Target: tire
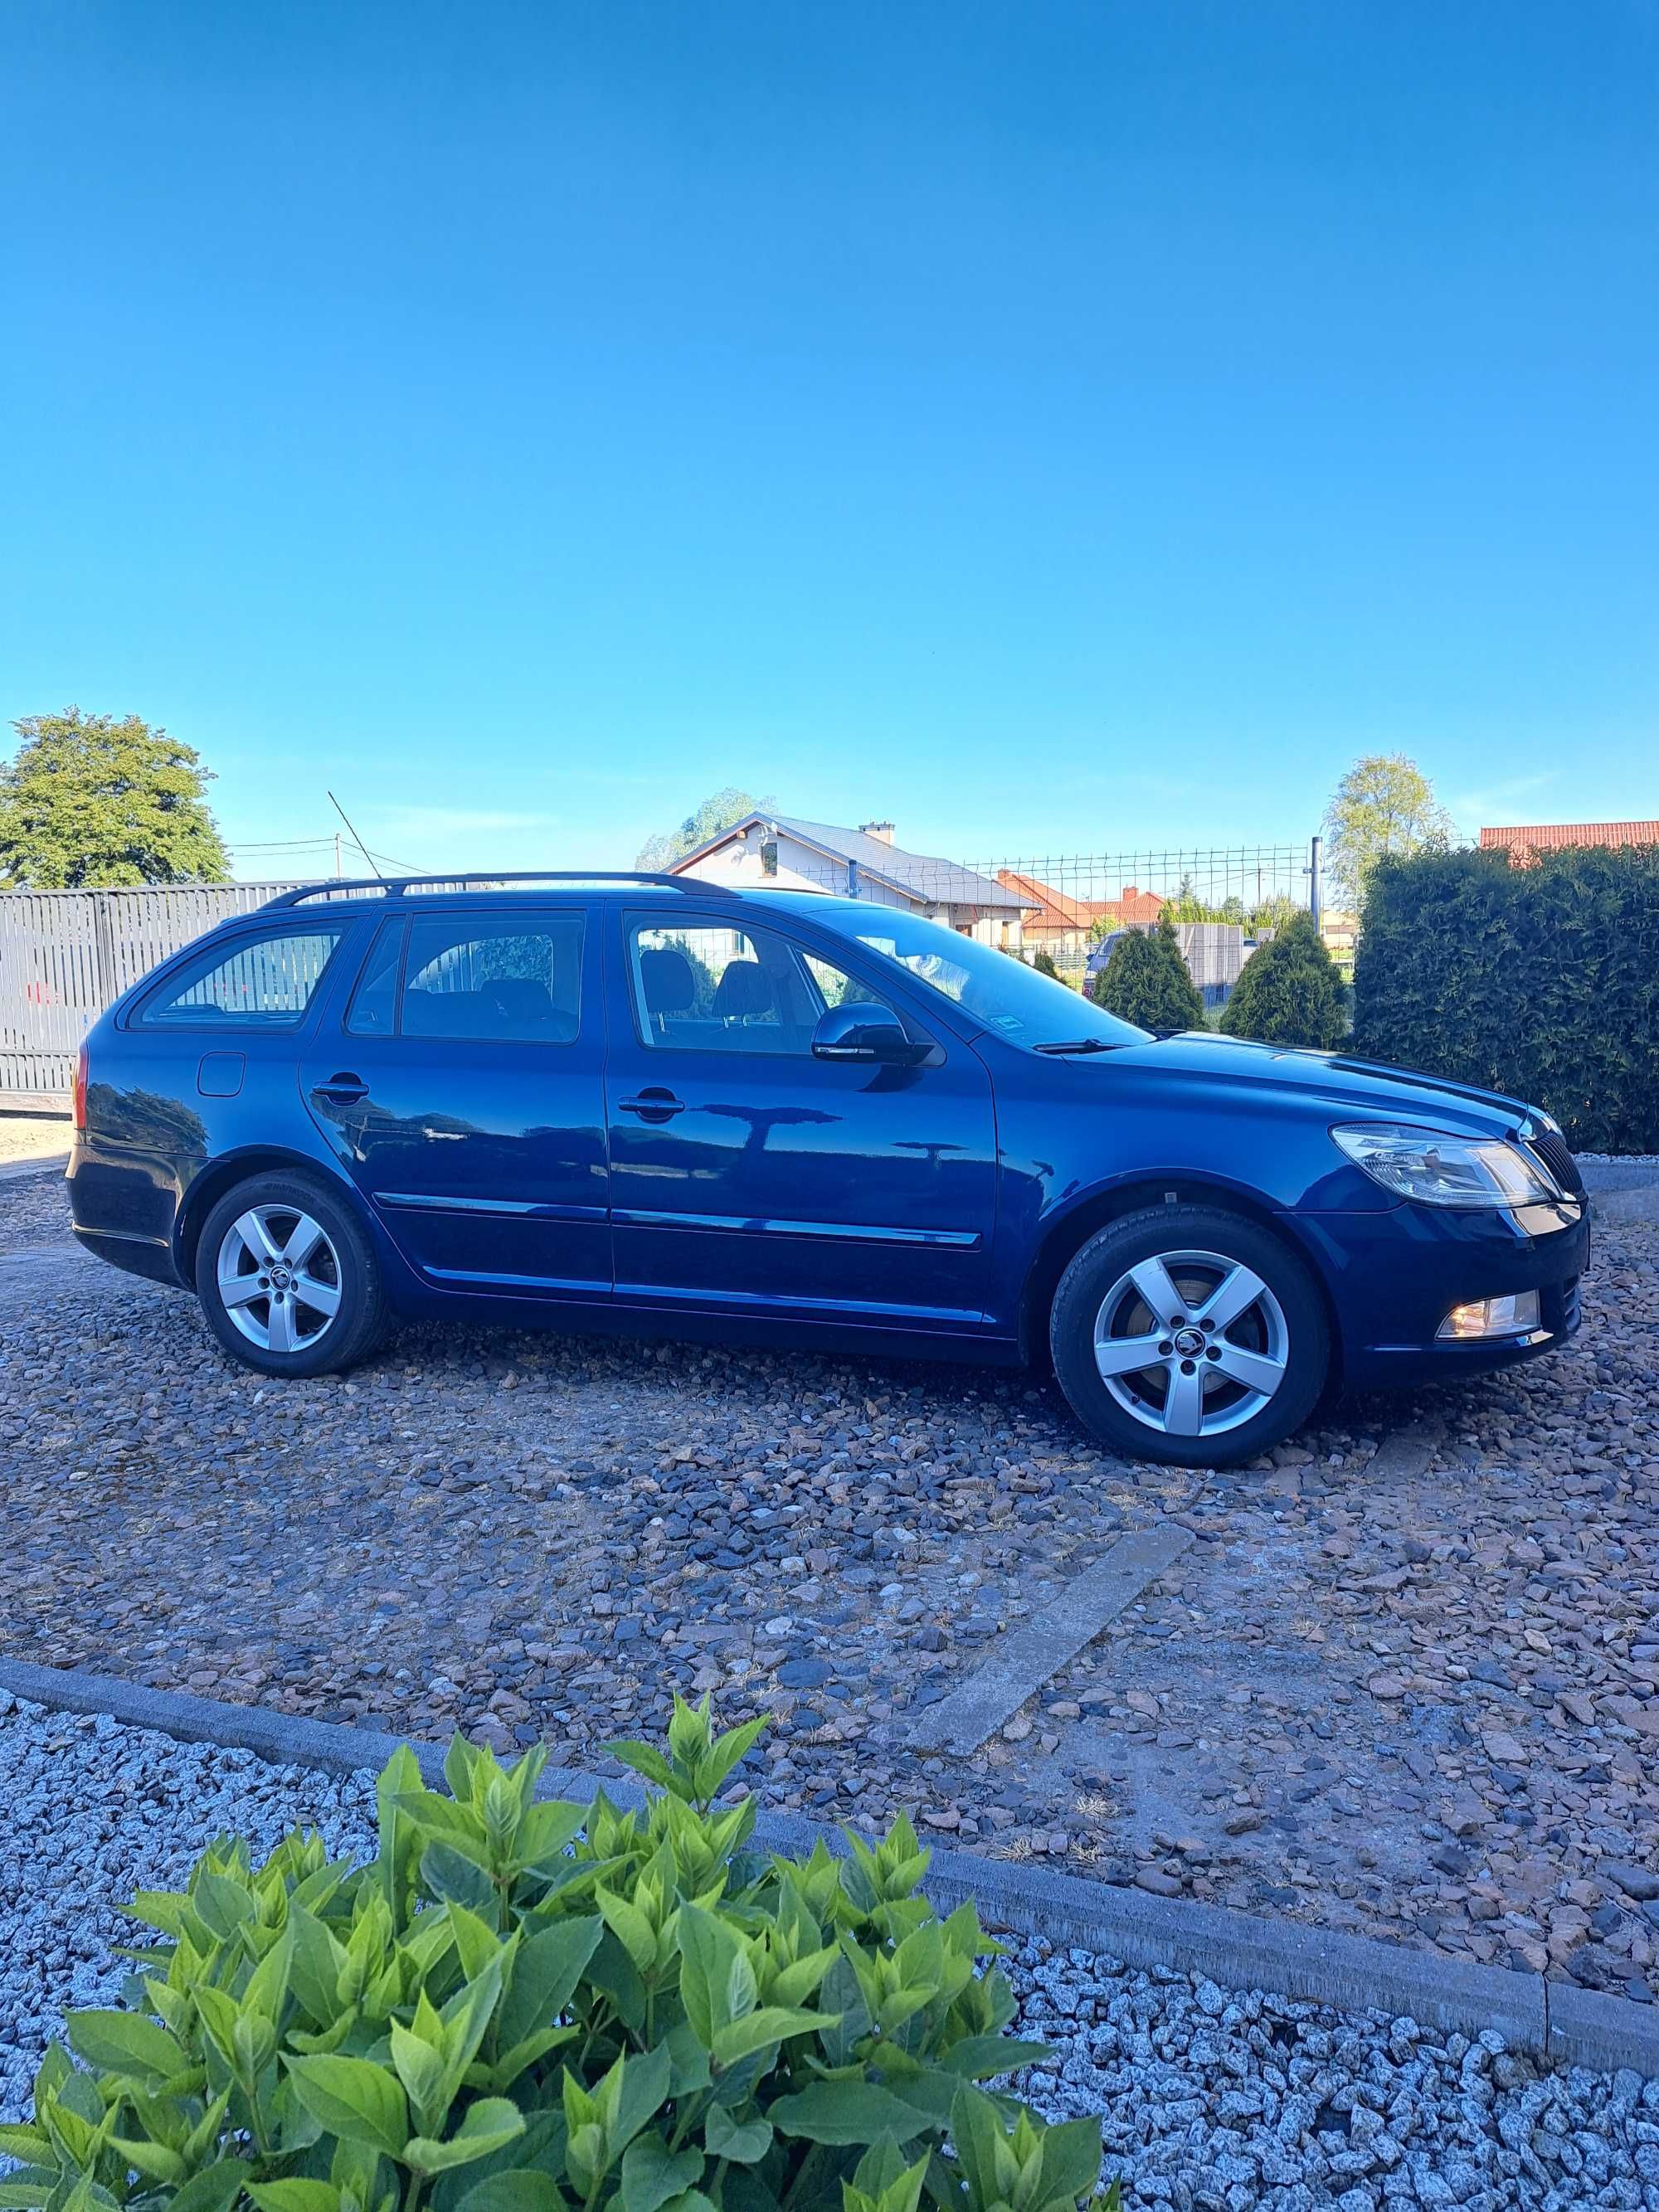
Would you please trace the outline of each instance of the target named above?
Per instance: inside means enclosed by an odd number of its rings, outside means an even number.
[[[352,1209],[320,1182],[301,1174],[277,1171],[256,1176],[234,1188],[212,1207],[196,1252],[196,1288],[209,1325],[224,1348],[243,1364],[267,1375],[299,1378],[348,1369],[369,1355],[386,1334],[389,1315],[375,1255]]]
[[[1074,1413],[1096,1437],[1121,1456],[1182,1466],[1221,1468],[1249,1460],[1288,1436],[1307,1419],[1326,1389],[1332,1343],[1322,1299],[1307,1268],[1280,1239],[1245,1218],[1210,1205],[1165,1204],[1115,1220],[1084,1244],[1060,1278],[1050,1311],[1050,1344],[1056,1376]]]

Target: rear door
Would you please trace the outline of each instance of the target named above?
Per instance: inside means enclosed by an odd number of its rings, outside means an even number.
[[[342,1016],[307,1044],[301,1074],[307,1106],[404,1257],[423,1276],[444,1289],[582,1301],[610,1297],[611,1279],[603,1080],[602,943],[593,915],[577,904],[422,911],[415,901],[382,922]]]
[[[903,1025],[935,1042],[928,1065],[903,1067],[819,1060],[811,1054],[812,1030],[829,1003],[884,1000],[881,984],[846,967],[842,953],[754,921],[752,906],[737,916],[677,905],[674,914],[616,911],[608,985],[611,1035],[607,1073],[617,1301],[657,1307],[685,1305],[940,1333],[975,1333],[983,1325],[995,1212],[997,1154],[990,1078],[979,1056],[944,1029],[892,1006]]]

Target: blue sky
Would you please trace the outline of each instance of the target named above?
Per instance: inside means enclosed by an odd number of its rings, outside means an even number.
[[[1647,0],[1058,0],[480,4],[54,0],[1,18],[0,716],[79,704],[165,721],[218,771],[214,803],[235,843],[325,834],[331,785],[374,847],[417,864],[628,865],[641,839],[727,782],[771,792],[787,811],[842,822],[891,815],[902,842],[972,857],[1301,838],[1356,753],[1403,748],[1430,773],[1462,823],[1659,814],[1657,13]]]

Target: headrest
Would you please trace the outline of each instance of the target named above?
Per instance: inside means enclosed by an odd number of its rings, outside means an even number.
[[[483,987],[484,993],[503,1012],[528,1017],[545,1017],[551,1012],[552,1001],[547,985],[538,979],[521,977],[503,977],[489,980]]]
[[[726,966],[717,988],[712,1009],[715,1018],[730,1019],[749,1015],[770,1013],[775,1008],[775,997],[771,980],[756,960],[735,960]]]
[[[672,947],[642,951],[639,957],[641,981],[648,1013],[655,1015],[684,1012],[696,1003],[696,981],[690,960],[683,951]]]

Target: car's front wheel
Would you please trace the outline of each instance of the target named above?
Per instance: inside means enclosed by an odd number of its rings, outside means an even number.
[[[351,1211],[321,1183],[304,1176],[275,1172],[253,1176],[222,1196],[208,1217],[197,1249],[196,1283],[205,1316],[222,1344],[242,1363],[265,1374],[300,1377],[346,1369],[368,1355],[386,1331],[387,1313],[376,1255]]]
[[[1322,1301],[1305,1267],[1279,1239],[1252,1221],[1218,1207],[1182,1203],[1148,1208],[1111,1223],[1084,1244],[1062,1274],[1050,1312],[1050,1339],[1055,1373],[1073,1410],[1097,1438],[1124,1456],[1188,1466],[1220,1467],[1251,1458],[1291,1433],[1314,1409],[1328,1376],[1331,1345]]]

